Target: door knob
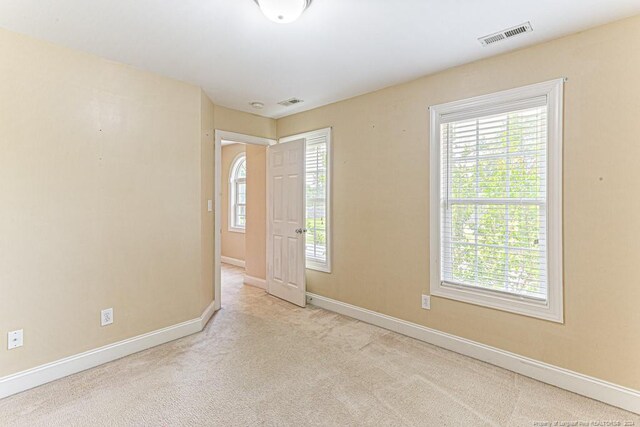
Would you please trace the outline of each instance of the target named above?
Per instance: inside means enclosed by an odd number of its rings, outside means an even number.
[[[306,233],[307,231],[307,229],[306,229],[299,228],[294,231],[298,234]]]

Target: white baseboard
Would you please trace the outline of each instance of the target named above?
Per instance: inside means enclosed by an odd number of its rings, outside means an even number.
[[[215,305],[215,301],[212,301],[203,312],[200,318],[199,317],[200,323],[200,331],[202,331],[206,326],[211,318],[214,314],[216,310]]]
[[[97,366],[192,334],[202,331],[215,311],[213,301],[198,318],[98,348],[14,374],[0,378],[0,399],[35,387]]]
[[[245,275],[244,278],[244,284],[260,288],[266,290],[266,281],[267,280],[258,278],[251,276]]]
[[[640,413],[640,391],[631,389],[552,365],[439,331],[379,313],[307,292],[307,300],[310,304],[378,326],[461,354],[501,367],[554,386],[625,409],[632,412]]]
[[[221,262],[224,263],[231,265],[237,266],[243,268],[245,268],[245,261],[243,260],[233,258],[224,256],[221,256]]]

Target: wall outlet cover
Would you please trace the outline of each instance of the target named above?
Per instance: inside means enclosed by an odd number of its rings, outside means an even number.
[[[105,309],[101,311],[101,326],[106,326],[112,324],[114,320],[113,313],[113,308],[108,308],[110,309]]]
[[[422,295],[422,308],[425,309],[429,310],[430,308],[430,295]]]
[[[23,330],[21,329],[22,330],[13,331],[8,333],[8,350],[11,350],[23,346]]]

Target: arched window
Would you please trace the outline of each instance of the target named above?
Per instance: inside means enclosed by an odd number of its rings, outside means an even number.
[[[246,227],[246,157],[245,153],[241,153],[235,158],[230,171],[229,209],[229,231],[244,232]]]

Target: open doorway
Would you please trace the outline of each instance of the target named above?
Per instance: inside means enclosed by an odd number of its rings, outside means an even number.
[[[216,131],[215,150],[215,231],[215,256],[214,260],[215,282],[215,306],[216,310],[222,307],[223,294],[222,290],[225,285],[236,287],[243,284],[266,288],[266,150],[269,145],[276,144],[273,140],[223,131]]]
[[[232,286],[237,289],[239,285],[246,284],[264,289],[266,288],[265,274],[266,270],[265,240],[266,230],[266,172],[265,168],[266,146],[223,140],[221,151],[222,172],[221,243],[222,288],[227,295],[229,290],[225,286]]]
[[[221,231],[221,285],[225,300],[228,302],[239,290],[248,276],[247,268],[246,240],[252,245],[251,238],[246,239],[248,210],[250,205],[253,215],[256,201],[254,197],[249,204],[247,183],[248,168],[246,144],[229,141],[222,141],[221,157],[222,167],[222,179],[227,181],[221,187],[222,193],[221,220],[222,224]],[[256,269],[255,260],[250,260],[249,265]],[[251,174],[253,179],[256,173],[254,164],[254,169]],[[252,188],[254,196],[256,189]]]
[[[281,138],[278,143],[274,140],[216,130],[215,146],[215,196],[215,309],[222,306],[222,262],[229,269],[236,285],[244,283],[266,289],[270,294],[303,307],[306,302],[306,271],[311,270],[324,274],[331,274],[331,160],[331,129],[327,128]]]
[[[245,144],[228,141],[223,141],[221,153],[222,159],[222,177],[228,182],[221,186],[222,196],[221,219],[222,223],[221,232],[221,256],[223,264],[233,265],[244,269],[246,265],[246,246],[247,212],[247,156]]]

